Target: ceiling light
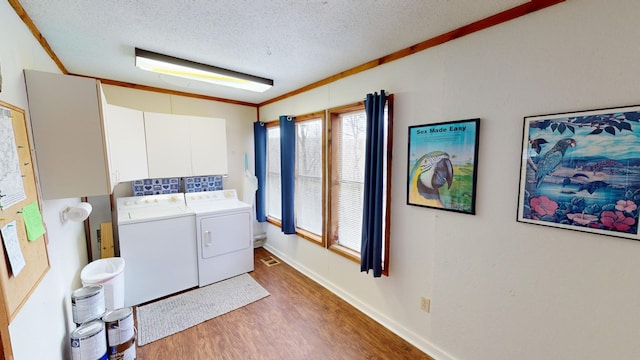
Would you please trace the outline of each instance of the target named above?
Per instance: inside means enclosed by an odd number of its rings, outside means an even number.
[[[205,82],[259,92],[264,92],[273,86],[273,80],[259,77],[213,66],[199,63],[153,52],[135,48],[135,63],[138,68],[149,71]]]

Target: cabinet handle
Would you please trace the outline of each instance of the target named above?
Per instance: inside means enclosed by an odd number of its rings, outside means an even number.
[[[207,246],[207,247],[211,245],[211,240],[210,231],[205,231],[205,246]]]

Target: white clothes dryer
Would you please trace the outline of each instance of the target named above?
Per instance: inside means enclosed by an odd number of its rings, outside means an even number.
[[[201,287],[254,270],[252,216],[252,206],[239,200],[235,189],[206,192],[185,193],[186,205],[195,212],[198,264],[198,285]]]
[[[125,259],[124,281],[125,287],[125,306],[133,306],[190,288],[196,287],[198,283],[195,223],[195,214],[186,205],[183,193],[118,198],[117,203],[120,256]]]

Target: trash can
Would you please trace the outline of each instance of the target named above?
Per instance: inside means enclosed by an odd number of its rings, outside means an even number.
[[[96,260],[86,265],[81,272],[81,279],[83,286],[103,284],[104,290],[106,310],[109,311],[124,307],[124,274],[125,262],[123,258],[119,257],[112,257]]]

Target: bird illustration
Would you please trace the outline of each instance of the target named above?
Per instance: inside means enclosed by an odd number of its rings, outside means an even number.
[[[453,167],[448,153],[441,151],[434,151],[422,156],[415,164],[410,173],[410,188],[413,191],[417,190],[418,194],[426,199],[425,205],[437,207],[445,207],[440,199],[439,189],[446,184],[451,187],[453,180]]]
[[[553,147],[553,148],[544,154],[537,163],[537,169],[535,175],[536,187],[539,187],[545,176],[553,172],[562,161],[566,151],[570,147],[576,147],[576,142],[574,139],[569,138],[558,141]]]
[[[537,154],[540,154],[542,147],[541,149],[541,145],[548,143],[545,139],[541,138],[537,138],[539,139],[534,139],[529,141],[531,148],[536,151]]]

